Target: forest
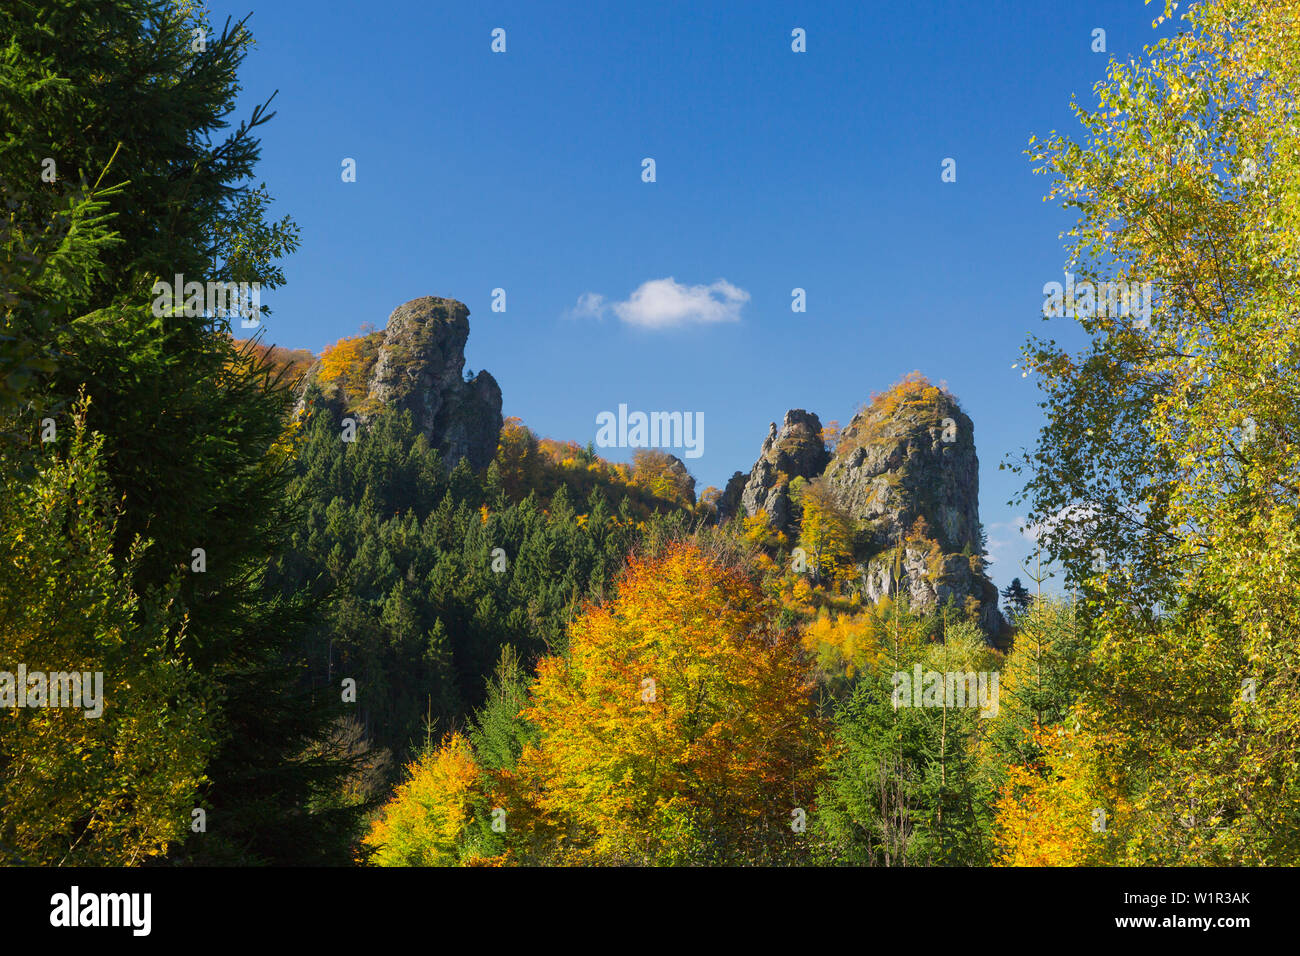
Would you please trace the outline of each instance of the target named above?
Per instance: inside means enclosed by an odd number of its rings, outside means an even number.
[[[12,866],[1290,866],[1300,863],[1300,218],[1300,28],[1293,3],[1201,0],[1138,60],[1113,60],[1090,95],[1071,105],[1079,131],[1026,137],[1025,159],[1076,223],[1064,236],[1065,267],[1081,282],[1149,283],[1141,322],[1093,307],[1060,318],[1081,348],[1033,334],[1021,350],[1045,423],[1024,454],[1007,462],[1063,591],[1018,578],[999,594],[962,600],[918,602],[903,574],[983,580],[987,551],[969,528],[950,540],[933,513],[888,528],[847,506],[834,479],[884,440],[881,423],[956,415],[957,397],[916,373],[867,395],[853,424],[811,438],[825,478],[781,477],[785,522],[696,484],[674,457],[649,448],[620,463],[506,417],[486,467],[445,453],[407,409],[375,401],[372,382],[384,333],[365,328],[316,354],[244,329],[236,307],[155,309],[155,286],[176,276],[276,290],[304,236],[258,178],[260,139],[275,125],[269,103],[230,125],[253,40],[249,21],[214,23],[184,0],[18,2],[0,5],[0,767],[0,862]],[[102,674],[102,716],[55,705],[13,675]]]

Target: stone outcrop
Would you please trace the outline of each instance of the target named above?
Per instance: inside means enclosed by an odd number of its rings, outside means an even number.
[[[979,477],[972,422],[950,394],[927,383],[911,382],[892,390],[856,416],[842,434],[824,479],[842,506],[857,520],[862,531],[865,589],[873,601],[905,589],[912,607],[954,606],[975,616],[991,637],[1002,629],[997,590],[984,572],[982,532],[978,507]]]
[[[870,529],[876,549],[894,544],[922,517],[945,552],[981,549],[978,503],[978,461],[975,450],[972,422],[949,394],[932,386],[909,401],[905,398],[877,402],[854,417],[839,438],[836,455],[825,475],[841,504]]]
[[[464,349],[469,335],[468,308],[457,300],[426,296],[402,304],[390,314],[369,382],[369,404],[410,410],[414,423],[441,452],[449,469],[465,457],[476,470],[486,467],[495,456],[502,423],[502,391],[493,377],[483,370],[467,381],[464,377]]]
[[[794,527],[789,491],[790,482],[796,478],[812,479],[821,474],[830,460],[822,435],[822,426],[818,416],[801,409],[787,411],[779,431],[775,422],[770,423],[769,433],[762,446],[759,457],[742,487],[743,474],[738,472],[730,480],[719,501],[719,515],[729,517],[741,510],[750,517],[764,511],[772,528],[787,533]]]
[[[718,516],[720,521],[724,521],[742,512],[742,498],[748,479],[748,474],[736,470],[728,481],[717,501]]]
[[[696,501],[695,491],[696,479],[691,475],[685,463],[675,455],[666,454],[668,465],[667,470],[673,480],[682,490],[685,497],[693,507]]]
[[[983,571],[982,560],[977,554],[944,553],[925,540],[910,538],[899,547],[876,555],[866,562],[862,571],[867,598],[877,603],[884,597],[907,592],[909,607],[921,609],[949,607],[973,617],[991,640],[1001,633],[1004,623],[998,607],[998,591]]]
[[[997,591],[983,570],[983,542],[978,507],[978,467],[972,422],[949,393],[920,379],[908,379],[876,399],[856,416],[839,436],[834,455],[825,452],[818,416],[802,410],[789,411],[779,431],[773,423],[756,464],[747,477],[738,471],[719,498],[719,516],[767,514],[770,527],[789,535],[792,545],[799,532],[797,510],[790,501],[789,486],[793,478],[821,479],[858,530],[854,553],[860,587],[873,602],[905,590],[914,609],[953,606],[976,617],[991,638],[1002,630]]]

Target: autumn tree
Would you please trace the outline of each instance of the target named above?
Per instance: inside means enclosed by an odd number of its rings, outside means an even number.
[[[1125,844],[1143,838],[1132,808],[1109,775],[1099,742],[1087,733],[1065,725],[1051,728],[1034,727],[1027,738],[1037,757],[1025,765],[1012,765],[995,802],[996,820],[997,864],[1012,866],[1096,866],[1124,862]]]
[[[342,393],[346,404],[350,407],[355,407],[369,395],[369,379],[376,360],[383,337],[382,332],[342,338],[322,351],[315,380],[323,387],[337,387]]]
[[[680,461],[668,453],[655,449],[637,449],[633,456],[632,483],[645,489],[658,498],[691,507],[695,504],[694,481]]]
[[[542,660],[526,716],[538,729],[538,742],[524,748],[519,774],[533,782],[539,810],[565,833],[582,858],[594,861],[675,863],[756,860],[787,852],[799,835],[792,823],[808,812],[818,729],[795,633],[773,626],[771,603],[743,569],[712,560],[694,544],[679,541],[655,559],[632,559],[609,602],[589,605],[572,624],[568,656]]]
[[[823,427],[820,436],[828,453],[834,454],[841,434],[841,427],[838,420],[830,420]]]
[[[184,654],[186,635],[172,589],[141,596],[131,589],[132,568],[151,543],[138,539],[121,559],[112,552],[120,504],[107,482],[102,438],[86,431],[84,404],[77,409],[65,442],[50,445],[21,471],[13,467],[16,451],[0,446],[0,610],[0,832],[0,861],[7,864],[125,866],[161,855],[190,831],[191,815],[213,746],[212,685],[188,665]],[[48,677],[52,685],[36,699],[16,673],[19,665]],[[76,683],[56,676],[75,673]],[[58,707],[52,692],[58,683]]]
[[[806,552],[808,565],[816,580],[839,578],[850,567],[853,557],[854,522],[850,514],[839,502],[833,489],[820,477],[810,482],[802,483],[796,488],[791,484],[801,513],[799,544]]]
[[[383,866],[443,866],[459,864],[461,843],[472,819],[478,794],[479,769],[469,742],[462,734],[450,734],[437,749],[408,765],[406,778],[373,824],[363,843],[373,854],[373,864]]]
[[[1150,858],[1287,864],[1299,860],[1300,694],[1292,677],[1300,663],[1294,632],[1300,585],[1300,541],[1294,532],[1300,513],[1300,330],[1295,305],[1300,296],[1300,138],[1293,111],[1300,80],[1300,17],[1296,4],[1211,0],[1193,5],[1174,34],[1157,41],[1140,60],[1110,63],[1091,106],[1074,105],[1084,135],[1054,134],[1028,151],[1053,182],[1048,196],[1079,214],[1067,237],[1073,294],[1050,292],[1046,313],[1070,312],[1088,341],[1075,355],[1050,340],[1034,339],[1025,350],[1026,366],[1045,393],[1046,424],[1028,467],[1031,520],[1044,529],[1040,542],[1086,597],[1081,607],[1095,651],[1089,692],[1081,703],[1081,726],[1142,771],[1130,795],[1160,836]],[[1205,825],[1191,840],[1167,823],[1188,812]]]
[[[820,608],[816,616],[807,625],[803,633],[804,646],[816,655],[820,669],[825,673],[834,674],[842,673],[848,678],[878,662],[885,653],[884,648],[893,602],[887,597],[858,611],[837,613],[826,607]]]

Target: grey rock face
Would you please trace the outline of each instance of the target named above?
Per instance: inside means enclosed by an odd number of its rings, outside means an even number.
[[[675,455],[667,454],[669,462],[669,470],[677,482],[685,488],[688,500],[694,505],[696,498],[695,490],[696,480],[690,473],[684,462]]]
[[[842,434],[838,453],[825,475],[843,505],[870,528],[877,549],[894,545],[918,519],[924,519],[931,535],[946,552],[968,549],[979,554],[978,469],[972,422],[947,393],[936,390],[938,397],[933,403],[900,406],[889,412],[874,408],[858,414]]]
[[[725,521],[738,513],[742,507],[741,499],[748,479],[746,473],[736,470],[728,481],[717,503],[719,521]]]
[[[825,478],[840,502],[865,530],[865,551],[870,555],[863,568],[865,588],[872,601],[905,590],[913,608],[928,609],[950,604],[974,614],[988,635],[997,635],[1002,625],[996,588],[983,572],[981,532],[978,507],[978,467],[972,422],[947,392],[929,388],[923,400],[880,402],[858,414],[844,431]],[[893,548],[901,547],[896,570]]]
[[[773,422],[759,458],[748,476],[737,471],[719,499],[719,514],[723,519],[740,512],[750,516],[765,510],[772,528],[789,534],[793,543],[799,532],[791,507],[788,486],[795,477],[822,478],[860,530],[855,555],[860,586],[873,602],[905,591],[914,610],[950,605],[974,615],[991,638],[1003,628],[996,589],[983,571],[978,499],[978,467],[972,422],[948,393],[925,384],[903,392],[904,400],[881,400],[855,416],[841,435],[835,456],[825,453],[818,416],[802,410],[790,410],[779,430]]]
[[[441,452],[449,469],[465,457],[476,470],[485,467],[494,459],[503,422],[501,388],[490,374],[482,370],[469,381],[464,380],[464,348],[469,335],[468,308],[457,300],[425,296],[400,305],[390,316],[369,385],[371,401],[411,412],[415,424]]]
[[[924,610],[947,606],[972,613],[984,632],[991,637],[998,635],[1003,625],[996,588],[979,567],[978,560],[959,553],[944,554],[916,543],[904,543],[896,563],[894,552],[885,552],[870,559],[862,568],[866,594],[874,604],[886,596],[896,598],[899,593],[906,593],[911,608]]]
[[[772,528],[784,532],[793,530],[788,484],[796,477],[811,479],[821,474],[830,460],[822,436],[822,425],[817,415],[801,409],[787,411],[780,430],[772,423],[757,460],[739,495],[739,505],[750,518],[763,510]],[[723,495],[723,501],[727,502],[737,480],[734,475]]]

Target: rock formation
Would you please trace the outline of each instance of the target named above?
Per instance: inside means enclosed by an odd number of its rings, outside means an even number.
[[[465,458],[475,470],[484,468],[494,459],[503,422],[501,390],[494,378],[483,370],[467,381],[464,377],[464,349],[469,335],[468,308],[457,300],[424,296],[401,305],[392,312],[385,329],[351,341],[359,344],[353,360],[327,380],[318,363],[313,377],[363,420],[382,406],[411,412],[413,423],[440,452],[449,470]]]
[[[854,417],[839,438],[834,459],[826,472],[826,482],[863,530],[864,577],[867,594],[874,602],[896,588],[907,590],[912,607],[957,606],[978,619],[988,635],[997,635],[1001,625],[997,590],[983,571],[983,542],[978,506],[978,467],[972,422],[949,393],[921,381],[904,381]]]
[[[748,475],[740,471],[735,471],[716,501],[719,521],[725,521],[738,514],[743,513],[742,498],[748,479]]]
[[[765,511],[770,525],[776,530],[787,533],[794,527],[789,491],[790,481],[799,477],[810,479],[822,474],[830,459],[822,435],[822,426],[818,416],[801,409],[787,411],[780,430],[772,423],[757,460],[746,480],[740,471],[733,475],[719,501],[719,512],[724,518],[743,510],[749,517]]]
[[[675,455],[667,454],[668,467],[667,469],[674,482],[682,488],[685,497],[693,507],[696,500],[695,488],[696,480],[690,473],[684,462]]]
[[[401,305],[391,313],[370,381],[370,399],[391,407],[410,410],[416,426],[440,449],[449,469],[466,457],[475,469],[484,468],[495,456],[502,420],[502,394],[492,375],[482,370],[467,382],[464,378],[464,348],[469,335],[468,308],[457,300],[424,296]]]
[[[895,544],[922,517],[945,553],[967,549],[978,552],[981,546],[978,507],[978,461],[975,451],[972,422],[950,394],[930,385],[901,396],[889,394],[855,416],[839,437],[835,456],[825,476],[843,506],[869,529],[875,550]]]
[[[774,423],[748,478],[737,472],[718,501],[723,519],[740,512],[751,517],[764,510],[773,529],[788,534],[793,545],[798,533],[798,518],[787,490],[794,477],[821,478],[858,529],[854,557],[863,590],[873,602],[904,590],[917,610],[950,605],[974,615],[991,638],[1002,628],[996,589],[983,571],[983,541],[978,509],[978,467],[972,422],[949,393],[918,378],[908,378],[875,400],[855,416],[839,437],[833,456],[825,451],[817,415],[792,409],[779,432]]]

